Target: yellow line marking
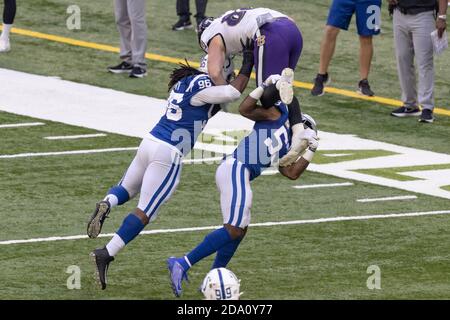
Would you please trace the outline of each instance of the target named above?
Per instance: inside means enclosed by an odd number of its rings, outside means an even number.
[[[17,28],[11,28],[13,33],[25,36],[67,44],[109,52],[119,53],[120,49],[116,47],[85,41],[54,35]],[[325,92],[335,94],[357,99],[375,102],[389,106],[398,107],[403,105],[402,101],[378,96],[370,97],[364,96],[352,91],[330,87],[326,87]],[[175,58],[146,52],[145,57],[150,60],[170,63],[175,64],[183,63],[186,60],[179,58]],[[314,84],[298,81],[294,81],[294,86],[296,87],[310,90]],[[435,108],[433,113],[441,115],[450,116],[450,110],[441,108]],[[191,66],[195,67],[199,66],[199,62],[188,61]],[[254,78],[255,74],[252,74],[252,78]],[[0,25],[0,30],[3,28]]]

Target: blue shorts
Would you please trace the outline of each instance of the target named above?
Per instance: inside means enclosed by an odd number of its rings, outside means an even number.
[[[347,31],[354,12],[356,15],[356,21],[358,34],[361,36],[370,36],[380,34],[381,18],[381,0],[333,0],[328,16],[327,25],[333,26]]]

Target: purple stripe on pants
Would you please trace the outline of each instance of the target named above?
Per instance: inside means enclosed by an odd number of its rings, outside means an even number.
[[[287,18],[279,18],[273,22],[265,24],[260,28],[261,38],[255,40],[255,45],[254,54],[255,58],[256,80],[257,85],[259,85],[272,74],[281,74],[282,70],[287,67],[291,68],[295,70],[298,61],[300,57],[303,45],[303,41],[301,32],[294,22]]]

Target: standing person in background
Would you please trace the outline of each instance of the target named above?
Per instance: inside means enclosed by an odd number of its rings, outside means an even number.
[[[432,39],[430,34],[437,29],[439,38],[441,38],[446,28],[446,14],[448,5],[447,0],[389,0],[391,14],[393,14],[393,21],[394,37],[397,60],[397,66],[402,95],[403,106],[394,110],[390,115],[400,117],[420,116],[419,122],[430,123],[434,121],[433,113],[434,105],[434,63],[433,59],[434,53]],[[418,84],[419,88],[417,92],[414,58],[415,58],[418,70],[419,78]],[[418,108],[420,104],[422,111]],[[436,17],[436,10],[438,13]]]
[[[172,30],[177,31],[188,29],[190,29],[193,27],[190,18],[191,14],[190,9],[190,0],[177,0],[176,5],[177,15],[179,16],[179,20],[172,26]],[[196,18],[196,31],[197,27],[200,23],[205,17],[206,8],[207,4],[207,0],[195,0],[197,13],[194,17]]]
[[[147,34],[146,11],[146,0],[115,0],[115,18],[120,36],[120,58],[122,62],[116,66],[108,67],[108,71],[116,74],[129,73],[130,78],[142,78],[147,75],[147,67],[145,59],[145,54],[147,47]]]
[[[336,45],[336,40],[339,33],[340,29],[347,30],[353,15],[356,14],[356,22],[360,43],[359,64],[360,62],[360,80],[358,84],[357,92],[363,95],[369,96],[373,96],[374,94],[369,85],[368,79],[373,53],[373,49],[372,36],[380,34],[381,12],[381,0],[333,0],[329,13],[326,27],[321,46],[319,71],[314,81],[314,85],[311,91],[312,96],[322,96],[324,93],[324,87],[330,83],[330,78],[328,74],[328,68],[334,53]]]
[[[3,19],[3,27],[2,32],[0,38],[0,52],[6,52],[10,51],[10,43],[9,36],[14,20],[16,12],[16,0],[4,0]]]

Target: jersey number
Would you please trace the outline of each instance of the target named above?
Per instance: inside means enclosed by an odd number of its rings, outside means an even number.
[[[273,144],[274,141],[269,136],[264,142],[264,143],[268,148],[269,153],[271,156],[271,163],[273,164],[276,157],[278,153],[281,149],[283,146],[282,136],[284,136],[284,144],[288,145],[288,134],[286,128],[282,126],[274,132],[273,137],[276,141],[276,145]]]
[[[172,91],[168,99],[168,104],[166,112],[166,115],[167,119],[174,121],[179,121],[182,117],[182,110],[180,106],[179,105],[183,99],[183,94]]]
[[[246,12],[246,10],[251,10],[248,8],[240,8],[242,9],[238,9],[231,13],[223,17],[221,21],[222,23],[226,22],[229,26],[236,26],[243,18]]]

